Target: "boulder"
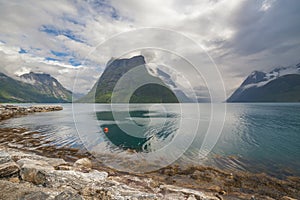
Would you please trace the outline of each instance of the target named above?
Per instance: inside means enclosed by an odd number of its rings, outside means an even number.
[[[34,184],[40,185],[45,183],[46,181],[46,175],[45,175],[47,172],[48,171],[54,170],[54,167],[48,164],[47,162],[43,161],[32,160],[25,158],[17,161],[17,162],[21,169],[20,171],[20,175],[22,179],[22,180],[30,182]]]
[[[7,177],[18,174],[18,173],[20,170],[19,166],[14,162],[6,162],[8,163],[1,164],[0,167],[0,178]]]
[[[84,168],[91,169],[92,167],[92,163],[90,159],[86,158],[83,158],[78,160],[74,163],[74,167],[79,168]]]
[[[69,186],[76,190],[80,190],[88,185],[93,184],[100,184],[104,182],[108,176],[108,172],[100,172],[96,170],[94,170],[88,173],[84,173],[77,171],[67,171],[57,170],[54,170],[50,171],[46,171],[45,175],[46,179],[45,185],[48,187],[54,188],[58,188],[64,186]]]

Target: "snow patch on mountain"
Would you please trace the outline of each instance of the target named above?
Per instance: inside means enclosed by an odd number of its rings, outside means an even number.
[[[147,63],[146,66],[148,73],[154,76],[159,78],[174,92],[176,96],[186,96],[190,102],[197,102],[197,96],[195,92],[189,82],[185,77],[177,72],[173,69],[170,68],[163,65],[159,65],[152,63]]]
[[[244,90],[248,89],[252,87],[261,87],[278,78],[289,74],[300,74],[300,63],[294,66],[282,67],[278,67],[274,69],[267,73],[259,71],[253,71],[242,84],[241,87],[242,90]]]

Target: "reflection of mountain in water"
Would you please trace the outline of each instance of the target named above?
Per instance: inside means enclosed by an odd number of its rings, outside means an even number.
[[[126,112],[118,112],[117,115],[120,116],[124,116],[124,118],[116,120],[115,119],[111,111],[97,112],[97,119],[100,121],[102,130],[105,128],[108,128],[108,133],[105,133],[106,139],[114,145],[120,148],[125,149],[132,149],[138,151],[150,152],[161,148],[170,142],[174,136],[178,128],[178,117],[176,114],[168,113],[167,115],[157,112],[151,112],[144,110],[139,111],[133,111],[129,112],[130,119],[126,118]],[[136,125],[142,130],[135,135],[126,132],[134,129]],[[122,123],[122,127],[125,126],[127,130],[123,130],[117,123]]]

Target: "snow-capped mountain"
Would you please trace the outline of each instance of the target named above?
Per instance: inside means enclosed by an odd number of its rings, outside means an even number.
[[[72,97],[72,93],[61,85],[61,83],[50,75],[51,74],[29,72],[31,73],[24,74],[19,77],[22,82],[27,83],[31,85],[39,91],[40,93],[51,96],[56,99],[61,99],[61,101],[70,102],[71,102]]]
[[[274,69],[269,72],[253,71],[245,80],[241,85],[231,96],[227,101],[230,102],[243,102],[276,101],[300,101],[300,98],[297,96],[300,96],[300,63],[294,66],[282,67],[278,67]]]
[[[242,86],[247,86],[247,88],[252,87],[260,87],[265,85],[271,81],[272,81],[280,77],[290,74],[300,74],[300,62],[299,64],[295,66],[283,67],[278,67],[271,71],[267,73],[259,71],[256,71],[252,72],[242,84]]]
[[[170,68],[160,65],[152,64],[152,63],[146,65],[148,72],[153,76],[155,76],[161,79],[168,87],[172,89],[176,96],[180,98],[183,102],[210,102],[208,94],[204,99],[197,89],[191,87],[189,84],[188,80],[187,80],[180,74]],[[202,89],[201,92],[203,92]]]
[[[56,79],[47,74],[39,74],[33,73],[25,74],[20,77],[16,77],[12,78],[0,72],[0,102],[11,103],[11,102],[18,103],[50,103],[71,102],[72,93],[64,88]]]

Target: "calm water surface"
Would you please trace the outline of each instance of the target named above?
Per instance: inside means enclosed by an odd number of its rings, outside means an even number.
[[[63,104],[64,111],[45,113],[38,113],[24,117],[11,119],[1,122],[0,127],[25,127],[38,132],[45,136],[45,140],[52,141],[47,145],[66,146],[80,148],[86,148],[91,151],[99,152],[114,155],[113,162],[126,167],[126,156],[137,155],[154,155],[153,160],[170,160],[179,158],[178,162],[183,165],[194,164],[205,164],[231,170],[242,170],[254,172],[263,172],[280,177],[291,175],[300,176],[300,104],[286,104],[257,103],[253,104],[227,104],[226,118],[222,132],[215,146],[205,159],[200,159],[199,151],[208,128],[211,115],[210,104],[198,104],[200,115],[195,116],[195,104],[168,104],[164,105],[138,104],[130,104],[130,112],[126,112],[127,105],[120,105],[112,112],[110,105],[76,104],[73,113],[72,104]],[[108,128],[108,133],[104,133],[103,128]],[[181,154],[182,150],[186,153]],[[147,159],[143,162],[147,163]]]

